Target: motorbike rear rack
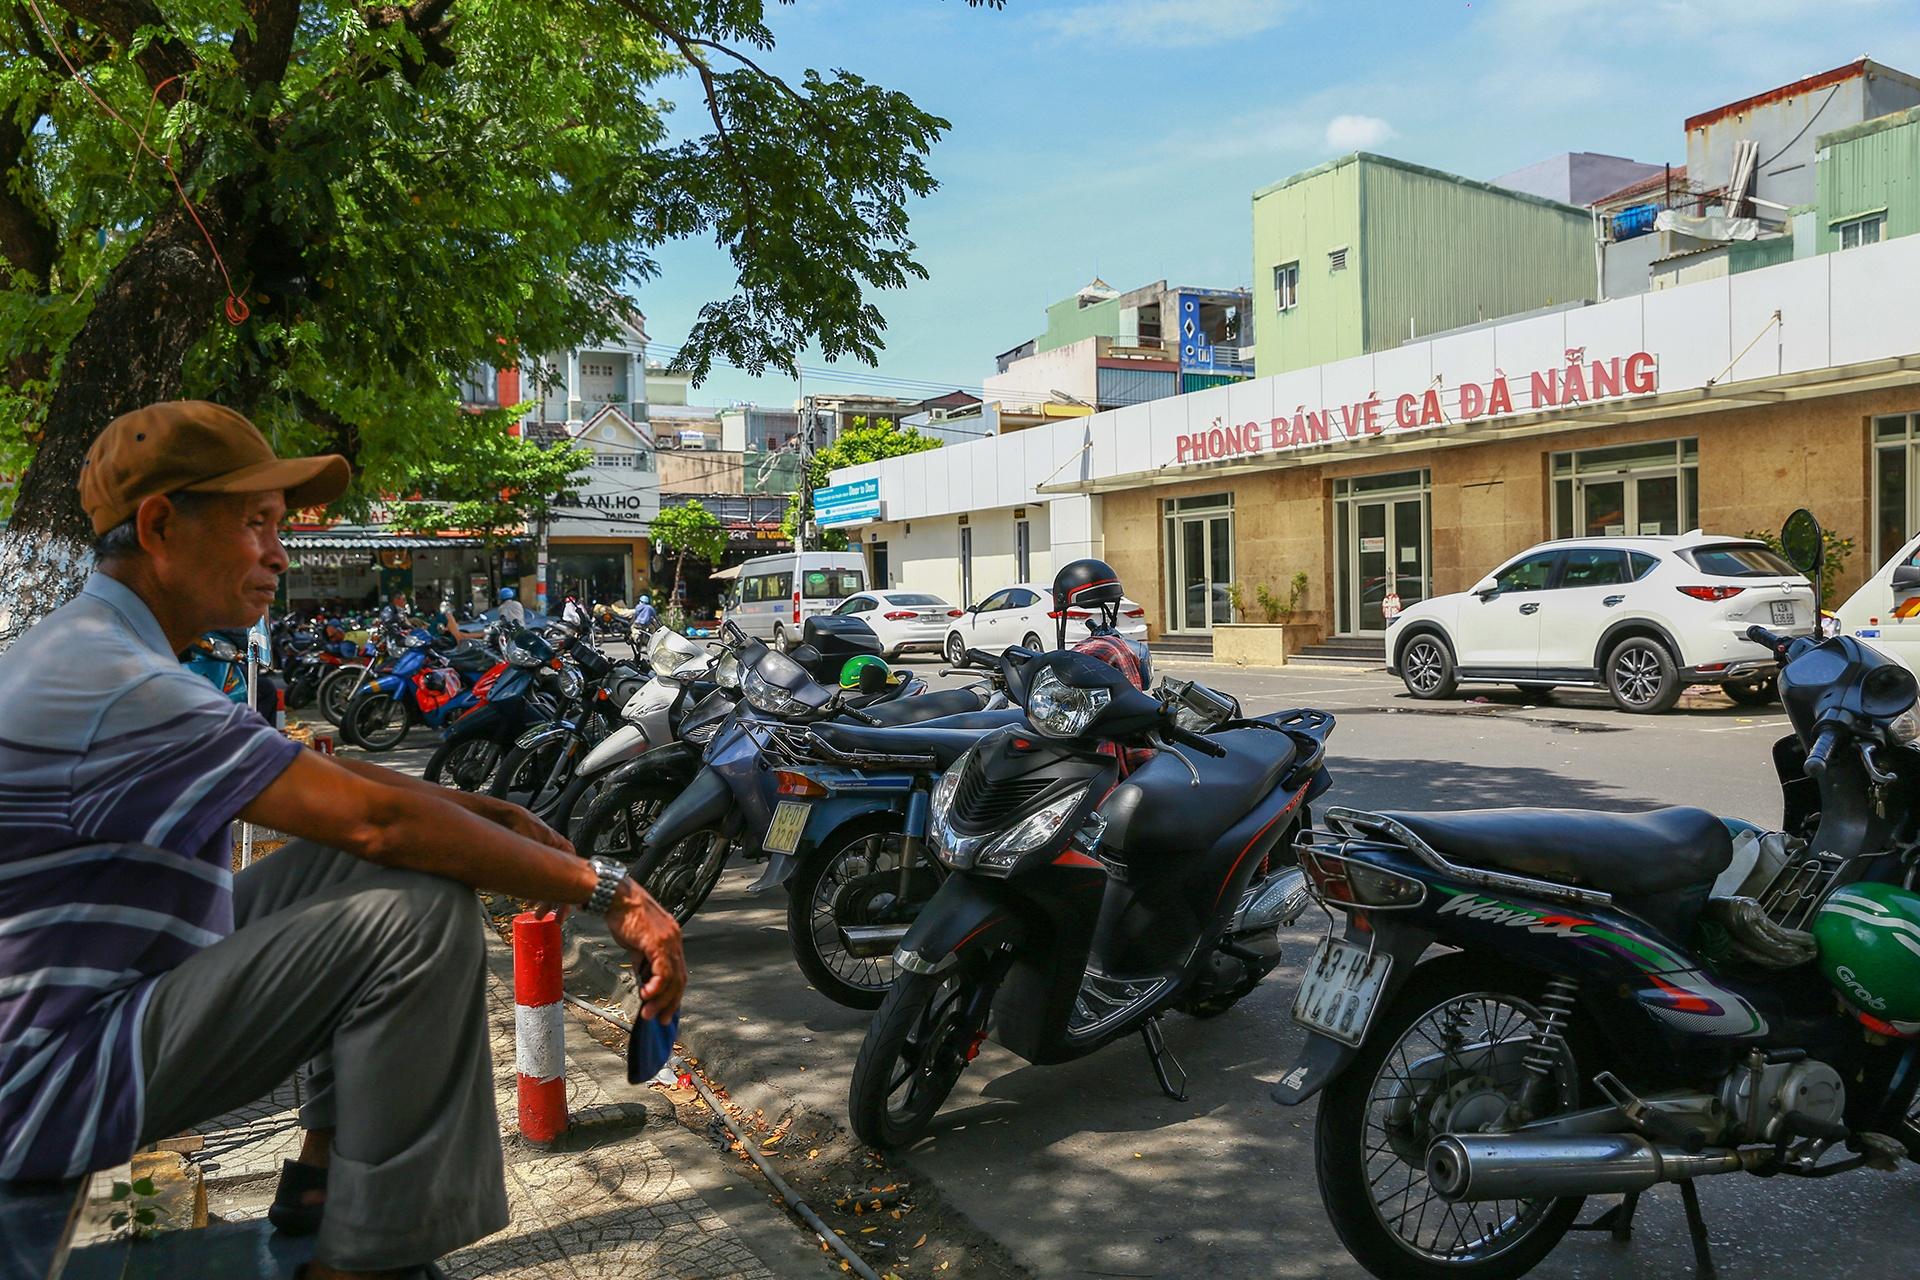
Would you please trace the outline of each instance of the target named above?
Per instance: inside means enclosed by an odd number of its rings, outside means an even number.
[[[767,755],[779,762],[798,764],[824,764],[861,770],[902,769],[913,771],[931,771],[937,768],[937,761],[931,754],[896,754],[838,750],[804,727],[777,726],[770,731],[764,749]]]
[[[1401,823],[1385,815],[1333,805],[1323,812],[1325,820],[1336,834],[1360,839],[1384,837],[1405,847],[1431,869],[1473,885],[1497,891],[1523,894],[1560,902],[1602,907],[1613,905],[1613,896],[1609,893],[1528,876],[1461,865],[1445,857]]]

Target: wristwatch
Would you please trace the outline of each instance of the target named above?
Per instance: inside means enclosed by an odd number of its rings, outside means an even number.
[[[611,906],[621,883],[628,877],[627,868],[622,864],[609,858],[596,857],[589,859],[597,872],[597,883],[591,895],[583,905],[583,910],[599,915],[605,915]]]

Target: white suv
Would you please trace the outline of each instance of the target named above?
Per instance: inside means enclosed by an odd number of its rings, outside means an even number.
[[[1570,539],[1541,544],[1509,560],[1468,592],[1441,596],[1413,605],[1390,624],[1384,640],[1387,664],[1417,699],[1448,698],[1462,682],[1512,684],[1525,688],[1572,686],[1606,688],[1622,710],[1653,713],[1671,708],[1688,684],[1719,683],[1737,701],[1756,705],[1772,699],[1775,662],[1743,633],[1755,622],[1782,632],[1812,633],[1815,623],[1812,585],[1779,554],[1751,539],[1706,535],[1696,530],[1685,535]]]

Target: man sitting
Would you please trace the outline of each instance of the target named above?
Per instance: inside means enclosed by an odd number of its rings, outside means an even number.
[[[247,626],[270,606],[287,560],[277,529],[288,509],[330,502],[348,486],[343,458],[279,459],[247,419],[209,402],[169,402],[116,418],[95,442],[81,472],[81,498],[96,534],[98,567],[78,597],[38,623],[0,658],[0,1043],[0,1180],[66,1178],[121,1163],[137,1148],[260,1098],[304,1063],[308,1085],[301,1159],[286,1164],[272,1216],[282,1230],[318,1232],[309,1278],[431,1276],[431,1261],[508,1223],[485,1008],[484,920],[471,887],[604,912],[614,938],[635,952],[645,1017],[668,1019],[686,980],[678,926],[619,866],[579,859],[566,841],[517,806],[422,783],[380,767],[304,751],[180,666],[175,655],[204,630]],[[295,841],[234,876],[227,825],[237,816],[293,835]]]

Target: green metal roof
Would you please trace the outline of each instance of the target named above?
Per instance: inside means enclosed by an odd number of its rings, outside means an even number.
[[[1366,151],[1355,151],[1255,190],[1252,199],[1256,202],[1268,194],[1316,178],[1350,164],[1373,163],[1551,209],[1559,212],[1576,214],[1584,218],[1590,216],[1587,208],[1505,188],[1493,183],[1468,178],[1441,170]]]
[[[1920,106],[1873,118],[1848,127],[1818,136],[1816,140],[1816,149],[1821,149],[1837,143],[1843,143],[1886,130],[1920,122]]]

